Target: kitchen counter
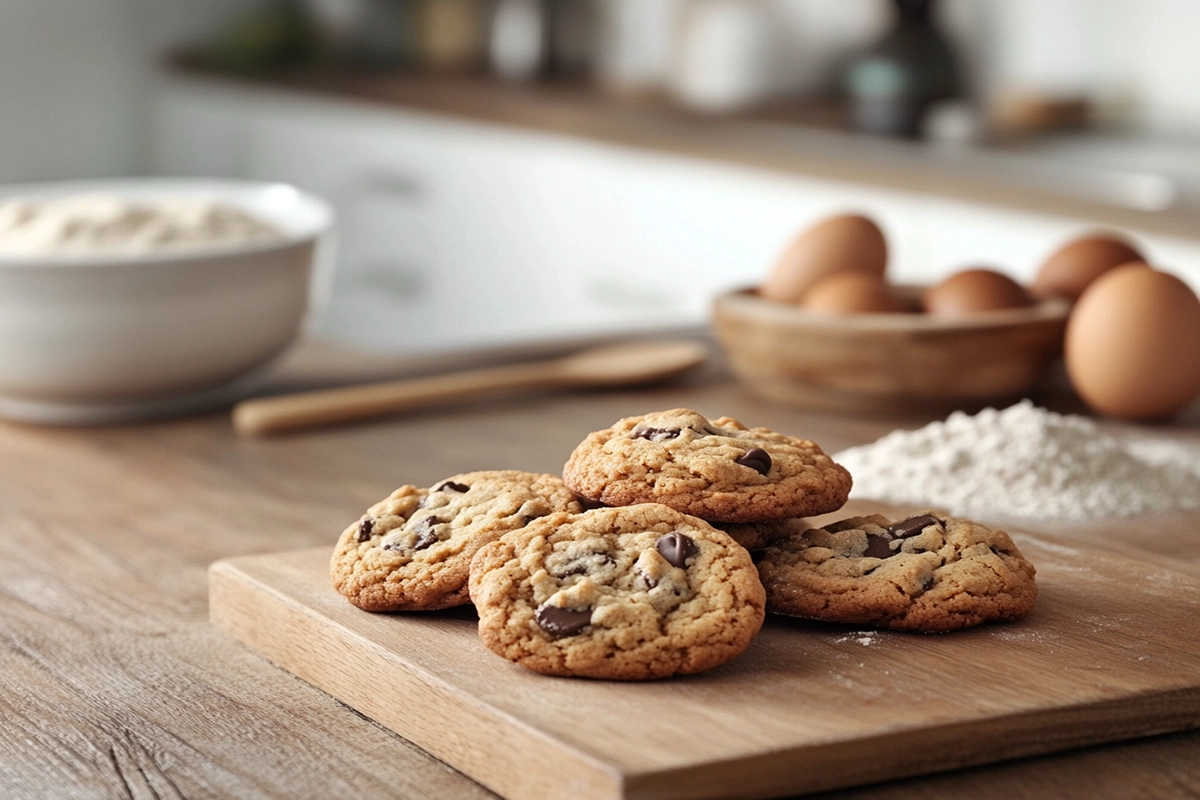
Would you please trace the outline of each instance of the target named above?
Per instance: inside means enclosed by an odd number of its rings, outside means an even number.
[[[1098,227],[1113,227],[1137,243],[1146,257],[1200,289],[1200,207],[1154,197],[1161,175],[1073,165],[1060,149],[1048,156],[1031,140],[1024,151],[945,148],[847,134],[799,109],[775,109],[740,118],[702,117],[653,98],[616,97],[578,84],[510,85],[481,77],[322,71],[254,80],[179,69],[163,75],[149,93],[148,170],[160,175],[202,175],[291,183],[330,201],[339,216],[337,267],[319,333],[358,347],[411,352],[658,330],[706,323],[714,294],[760,282],[796,234],[829,215],[848,212],[867,214],[887,237],[890,275],[896,283],[932,284],[967,266],[986,266],[1030,282],[1045,259],[1066,242]],[[537,307],[539,314],[509,314],[512,307]]]
[[[1196,144],[1150,142],[1109,134],[1015,137],[978,146],[942,145],[895,140],[853,133],[845,127],[843,110],[832,104],[777,103],[735,115],[705,115],[678,107],[657,96],[606,92],[583,82],[512,84],[483,75],[435,74],[405,71],[320,68],[253,77],[228,76],[177,58],[168,73],[178,79],[208,82],[227,88],[271,89],[290,93],[364,102],[385,108],[428,112],[459,119],[582,138],[649,151],[759,168],[775,172],[1007,207],[1018,211],[1087,219],[1092,223],[1194,240],[1200,209],[1200,186],[1194,168]]]
[[[896,426],[915,427],[929,420],[918,417],[867,420],[791,410],[755,400],[714,365],[681,383],[644,389],[566,394],[456,407],[364,425],[266,440],[238,440],[225,413],[118,427],[60,430],[0,423],[0,796],[5,798],[388,797],[467,799],[495,796],[396,735],[266,661],[209,625],[206,567],[215,559],[331,545],[347,522],[402,483],[428,484],[455,472],[501,468],[556,472],[582,435],[627,415],[682,405],[813,438],[830,452],[874,439]],[[1200,793],[1200,731],[1191,731],[831,793],[824,798],[907,798],[1194,797]],[[1200,576],[1200,511],[1145,519],[1110,519],[1079,525],[1024,526],[1025,533],[1051,533]],[[351,374],[345,358],[310,347],[279,376],[277,387],[312,384],[323,366],[341,381]],[[1172,429],[1181,437],[1199,438],[1194,413]]]

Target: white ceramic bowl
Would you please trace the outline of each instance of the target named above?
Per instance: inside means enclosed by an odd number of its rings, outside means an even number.
[[[285,184],[211,180],[135,179],[0,186],[0,200],[26,198],[43,200],[96,192],[142,202],[183,197],[200,197],[244,210],[281,231],[279,238],[141,255],[57,255],[30,257],[0,254],[0,416],[21,421],[54,424],[84,424],[132,420],[203,409],[244,395],[297,336],[322,295],[323,271],[317,268],[318,243],[333,227],[334,213],[326,202]]]

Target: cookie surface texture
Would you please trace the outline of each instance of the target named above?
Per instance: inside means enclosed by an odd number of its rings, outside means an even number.
[[[471,558],[480,547],[534,520],[556,512],[581,512],[578,500],[556,475],[515,471],[482,471],[455,475],[427,489],[404,485],[375,505],[341,534],[329,566],[334,588],[360,608],[376,612],[443,609],[468,603],[467,583]]]
[[[894,522],[880,515],[851,518],[793,536],[762,551],[758,565],[771,612],[835,622],[923,632],[943,632],[972,626],[989,621],[1012,621],[1031,612],[1037,593],[1034,566],[1025,559],[1007,534],[968,520],[927,513]]]
[[[579,515],[549,516],[480,549],[471,566],[470,594],[478,612],[480,637],[492,652],[541,674],[620,680],[641,680],[702,672],[726,662],[744,651],[763,623],[765,597],[757,572],[746,550],[706,523],[656,503],[626,507],[594,509]]]
[[[744,523],[711,522],[713,526],[726,533],[747,550],[761,550],[776,542],[807,530],[809,526],[806,520],[798,518]]]
[[[727,416],[711,421],[690,409],[676,409],[620,420],[610,428],[590,434],[573,452],[564,468],[564,480],[576,493],[609,506],[660,503],[708,521],[741,523],[818,515],[835,511],[845,503],[851,487],[850,474],[810,441],[788,436],[763,428],[749,428]]]

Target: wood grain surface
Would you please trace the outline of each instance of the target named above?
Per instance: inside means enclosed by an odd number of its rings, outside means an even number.
[[[882,413],[917,409],[944,414],[960,408],[978,408],[990,403],[1012,403],[1038,388],[1061,353],[1069,305],[1057,297],[1042,302],[1037,306],[950,319],[924,314],[861,314],[850,317],[817,313],[792,305],[765,300],[750,288],[723,293],[714,300],[712,325],[733,373],[765,399],[800,408]],[[901,286],[894,290],[919,308],[921,287]]]
[[[630,414],[682,405],[812,437],[831,451],[929,421],[921,417],[858,418],[799,412],[764,403],[713,370],[679,384],[628,391],[582,392],[447,409],[372,424],[269,440],[237,439],[226,413],[126,426],[56,429],[0,423],[0,797],[9,800],[59,798],[320,798],[340,796],[472,800],[496,795],[389,730],[268,661],[209,624],[207,568],[222,559],[308,548],[330,548],[345,524],[401,483],[428,484],[456,472],[497,467],[556,472],[584,434]],[[838,791],[824,798],[868,800],[1087,796],[1104,800],[1130,797],[1187,798],[1200,794],[1200,732],[1190,731]],[[1200,513],[1026,528],[1200,577]],[[317,385],[319,373],[350,374],[356,367],[341,354],[321,353],[296,360],[304,369],[279,375],[277,386]],[[1198,439],[1195,410],[1178,424],[1154,433]],[[1135,630],[1127,639],[1131,650],[1142,646]],[[1128,587],[1113,586],[1113,603]]]
[[[210,572],[211,621],[260,653],[513,800],[540,800],[565,796],[587,800],[745,798],[813,791],[1200,726],[1200,581],[1150,565],[1039,538],[1018,537],[1018,544],[1039,569],[1040,600],[1031,616],[1013,624],[985,626],[940,636],[875,631],[772,617],[747,651],[732,663],[700,676],[640,684],[546,678],[511,665],[484,649],[469,613],[371,615],[354,608],[331,588],[328,575],[329,547],[218,561]]]

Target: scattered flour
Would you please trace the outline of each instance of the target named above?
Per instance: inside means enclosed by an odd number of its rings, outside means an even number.
[[[277,230],[242,210],[201,198],[178,197],[140,203],[109,195],[83,194],[43,201],[17,199],[0,202],[0,253],[8,255],[30,255],[120,253],[141,253],[233,243],[281,236]]]
[[[1200,507],[1200,447],[1169,441],[1128,441],[1100,430],[1090,418],[1047,411],[1026,400],[1003,410],[987,409],[974,416],[959,412],[914,431],[894,431],[871,444],[842,451],[833,457],[854,475],[853,498],[943,508],[953,514],[983,518],[1032,517],[1074,520]]]
[[[858,631],[846,636],[835,639],[835,643],[844,643],[850,641],[854,641],[863,646],[871,646],[877,643],[878,639],[876,638],[877,634],[875,631]]]

